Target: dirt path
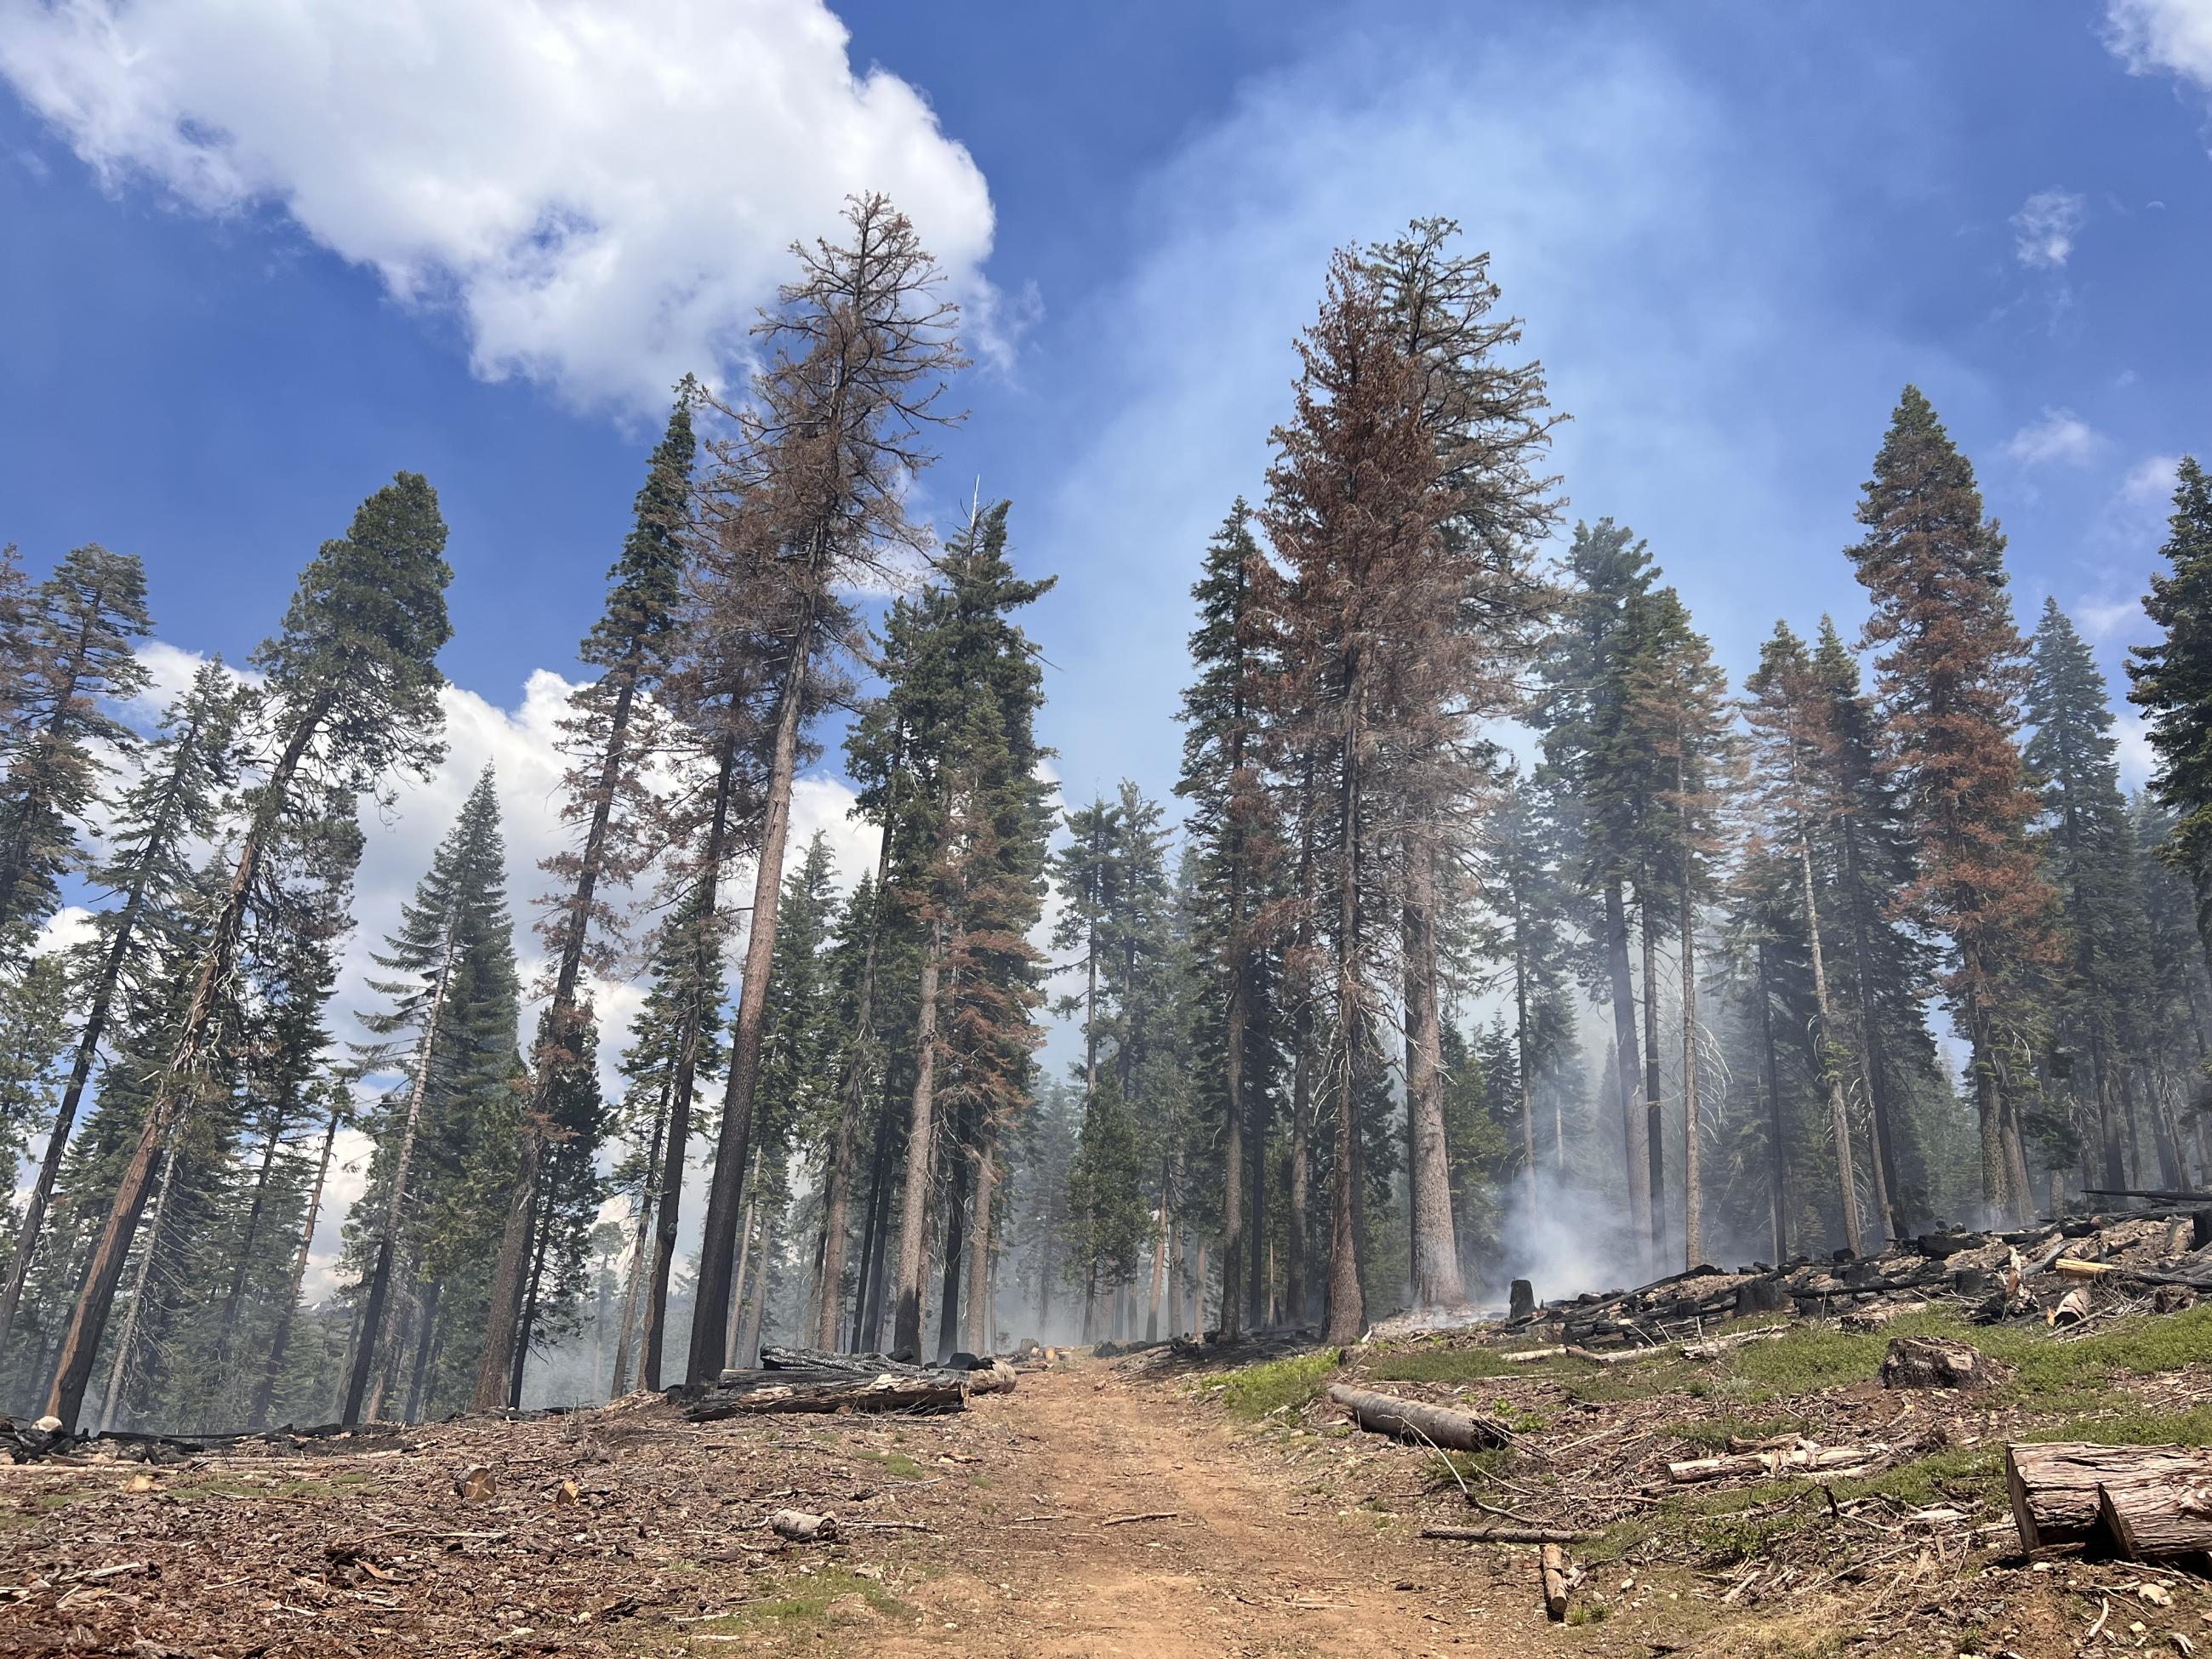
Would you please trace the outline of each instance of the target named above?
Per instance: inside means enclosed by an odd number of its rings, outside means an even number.
[[[1007,1452],[989,1458],[988,1510],[964,1537],[933,1539],[908,1559],[938,1571],[902,1595],[923,1614],[921,1626],[854,1650],[875,1654],[1060,1656],[1486,1655],[1507,1652],[1510,1637],[1482,1607],[1492,1592],[1487,1576],[1395,1529],[1385,1534],[1374,1515],[1311,1493],[1274,1456],[1190,1402],[1172,1384],[1127,1379],[1100,1365],[1024,1376],[1013,1396],[977,1402],[1014,1437]]]

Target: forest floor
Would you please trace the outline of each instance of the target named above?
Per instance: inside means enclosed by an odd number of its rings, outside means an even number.
[[[944,1417],[761,1418],[694,1424],[657,1395],[533,1419],[474,1419],[340,1437],[246,1442],[157,1465],[102,1459],[0,1466],[0,1652],[124,1654],[137,1659],[402,1654],[1024,1656],[1522,1656],[1532,1650],[1616,1659],[1676,1653],[1779,1659],[1871,1653],[2022,1658],[2154,1650],[2185,1656],[2212,1641],[2212,1587],[2197,1576],[2124,1564],[2019,1559],[1999,1472],[2006,1438],[2212,1439],[2212,1309],[2159,1319],[2117,1319],[2067,1341],[2034,1327],[1975,1333],[2013,1374],[1996,1392],[1886,1396],[1872,1380],[1884,1340],[1811,1324],[1702,1364],[1673,1358],[1608,1368],[1566,1358],[1512,1365],[1471,1336],[1363,1345],[1230,1369],[1166,1351],[1025,1369],[1016,1389]],[[1781,1430],[1841,1445],[1881,1437],[1911,1453],[1868,1477],[1668,1488],[1664,1463]],[[1498,1414],[1517,1432],[1508,1451],[1451,1457],[1353,1431],[1325,1397],[1338,1378]],[[1424,1524],[1482,1522],[1503,1512],[1597,1534],[1572,1552],[1583,1571],[1565,1624],[1547,1623],[1532,1548],[1421,1540]],[[786,1545],[765,1524],[784,1507],[836,1516],[839,1542]]]

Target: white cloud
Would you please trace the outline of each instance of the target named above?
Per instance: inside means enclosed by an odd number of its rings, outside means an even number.
[[[2212,89],[2212,4],[2206,0],[2109,0],[2106,10],[2106,43],[2133,74],[2173,73]]]
[[[2143,459],[2130,469],[2120,487],[2120,498],[2129,506],[2142,508],[2155,508],[2161,520],[2170,509],[2180,458],[2177,455],[2157,454]]]
[[[2015,234],[2015,255],[2022,264],[2033,268],[2060,269],[2067,264],[2086,215],[2086,203],[2081,196],[2054,188],[2032,194],[2011,220]]]
[[[273,203],[315,241],[376,273],[400,303],[452,307],[464,322],[477,374],[539,380],[574,403],[657,410],[684,372],[713,376],[740,356],[757,308],[788,273],[787,244],[834,229],[836,204],[850,191],[884,190],[914,221],[977,318],[984,353],[1002,356],[1035,299],[1001,303],[979,274],[994,230],[987,182],[916,88],[879,68],[854,73],[844,26],[817,0],[0,0],[0,73],[112,187],[142,178],[197,211],[224,216]]]
[[[2149,744],[2146,717],[2140,712],[2131,708],[2117,709],[2114,732],[2118,745],[2118,759],[2123,785],[2130,789],[2143,786],[2155,769],[2156,757]]]
[[[2069,409],[2046,409],[2040,419],[2020,428],[2007,443],[2006,453],[2014,459],[2030,466],[2059,463],[2078,465],[2089,460],[2103,445],[2103,438]]]
[[[2142,618],[2142,599],[2131,595],[2105,599],[2084,594],[2073,607],[2073,619],[2086,635],[2093,641],[2102,641],[2124,627]]]

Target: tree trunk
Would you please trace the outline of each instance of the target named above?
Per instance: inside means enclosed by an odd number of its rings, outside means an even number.
[[[453,964],[454,932],[449,924],[441,955],[437,981],[418,1044],[415,1071],[384,1210],[383,1224],[364,1298],[363,1332],[347,1388],[341,1422],[349,1425],[358,1422],[370,1372],[370,1358],[378,1346],[410,1171]]]
[[[85,1278],[63,1340],[46,1411],[70,1430],[76,1425],[132,1237],[149,1195],[157,1157],[188,1110],[191,1091],[216,1022],[219,1002],[230,979],[247,908],[258,876],[270,830],[288,802],[290,783],[329,710],[328,695],[304,711],[260,793],[261,806],[243,840],[232,881],[203,949],[175,1048],[161,1075],[138,1138],[93,1249]]]
[[[70,1138],[111,1012],[115,994],[143,906],[145,879],[143,876],[129,893],[100,969],[64,1092],[51,1126],[37,1176],[26,1201],[4,1285],[0,1287],[0,1352],[4,1351],[31,1269],[52,1195],[66,1155]]]
[[[179,1120],[178,1143],[164,1159],[144,1249],[141,1252],[125,1322],[115,1347],[100,1416],[101,1429],[111,1431],[118,1426],[118,1413],[123,1383],[136,1346],[138,1327],[151,1285],[153,1266],[160,1250],[177,1167],[181,1161],[183,1131],[186,1120]]]
[[[1409,1209],[1411,1213],[1413,1303],[1416,1308],[1461,1309],[1467,1305],[1452,1210],[1449,1154],[1446,1141],[1437,972],[1436,851],[1429,826],[1417,823],[1407,831],[1407,889],[1402,909],[1403,980],[1410,1141]]]
[[[733,735],[726,738],[719,757],[716,793],[698,879],[702,889],[696,908],[698,935],[684,1019],[684,1036],[670,1103],[669,1126],[659,1188],[654,1207],[655,1247],[648,1286],[641,1374],[645,1388],[658,1390],[661,1382],[667,1298],[679,1227],[681,1194],[691,1132],[690,1112],[709,988],[720,977],[711,946],[720,870],[725,853],[735,778],[737,740]]]
[[[752,1132],[795,771],[811,655],[812,611],[803,606],[785,685],[780,697],[750,924],[715,1158],[705,1218],[687,1381],[696,1386],[719,1374],[724,1359],[726,1315],[732,1291],[729,1275]]]
[[[526,1279],[526,1291],[520,1318],[507,1399],[509,1410],[521,1408],[526,1369],[541,1304],[543,1278],[550,1253],[553,1223],[553,1205],[549,1201],[539,1206],[537,1231]]]
[[[732,1299],[728,1323],[727,1340],[733,1364],[740,1364],[742,1311],[754,1241],[757,1194],[749,1194],[737,1245],[737,1258],[732,1280],[736,1291]]]
[[[967,1351],[980,1356],[992,1352],[991,1315],[994,1302],[992,1272],[994,1258],[992,1215],[997,1177],[995,1164],[996,1123],[987,1112],[973,1150],[973,1218],[968,1239],[970,1255],[963,1345]]]
[[[1814,988],[1816,1019],[1815,1058],[1826,1092],[1837,1156],[1838,1188],[1846,1243],[1855,1255],[1865,1254],[1856,1192],[1850,1128],[1839,1073],[1832,1060],[1832,1030],[1809,842],[1801,828],[1798,848],[1802,896]]]
[[[752,1291],[732,1356],[749,1364],[756,1364],[763,1337],[768,1299],[770,1294],[773,1254],[770,1247],[775,1220],[771,1210],[764,1205],[760,1218],[760,1235],[756,1246]],[[742,1279],[737,1281],[738,1291],[742,1297],[744,1287]]]
[[[933,1089],[937,1042],[939,988],[944,948],[942,920],[933,920],[921,972],[917,1038],[917,1067],[905,1164],[894,1322],[894,1351],[921,1352],[924,1292],[927,1251],[927,1203],[933,1152]]]
[[[1609,878],[1604,888],[1607,963],[1614,1028],[1617,1084],[1620,1095],[1630,1228],[1639,1249],[1651,1231],[1653,1199],[1645,1140],[1645,1120],[1639,1097],[1640,1065],[1637,1030],[1637,1008],[1631,976],[1627,918],[1621,880]]]
[[[839,1332],[857,1137],[866,1095],[866,1080],[874,1059],[873,1003],[883,921],[886,909],[898,761],[894,755],[892,798],[885,809],[863,961],[855,993],[854,1020],[842,1057],[837,1089],[838,1112],[824,1177],[821,1292],[813,1334],[817,1347],[835,1349]],[[856,1284],[855,1306],[861,1298]]]
[[[1328,1390],[1329,1399],[1350,1411],[1360,1427],[1370,1431],[1432,1445],[1446,1450],[1470,1451],[1493,1449],[1511,1443],[1512,1431],[1500,1420],[1478,1414],[1334,1383]]]
[[[580,1030],[587,1015],[578,1005],[577,987],[592,923],[597,888],[604,866],[614,800],[625,771],[636,758],[629,752],[628,734],[644,663],[642,646],[633,644],[623,661],[609,721],[591,818],[578,859],[575,884],[570,895],[544,1039],[534,1056],[532,1088],[520,1121],[520,1153],[507,1208],[507,1224],[494,1266],[482,1352],[471,1403],[477,1411],[494,1410],[507,1391],[524,1290],[525,1253],[535,1211],[541,1149],[538,1145],[557,1079],[580,1054]],[[656,1353],[650,1365],[657,1386],[658,1318],[651,1337]],[[725,759],[723,795],[726,796],[727,763]]]
[[[1661,1066],[1658,1046],[1656,978],[1657,957],[1655,908],[1652,898],[1638,889],[1643,975],[1643,1037],[1644,1064],[1644,1146],[1648,1161],[1650,1201],[1649,1258],[1655,1265],[1665,1260],[1666,1218]]]
[[[655,1111],[646,1162],[643,1167],[629,1269],[627,1273],[613,1376],[610,1387],[609,1399],[620,1399],[629,1391],[634,1339],[646,1272],[649,1243],[653,1236],[653,1186],[660,1164],[670,1095],[670,1083],[664,1079],[660,1099]]]
[[[1869,976],[1870,927],[1868,912],[1869,899],[1861,877],[1856,821],[1846,814],[1842,825],[1846,872],[1850,883],[1855,972],[1864,1033],[1870,1111],[1880,1185],[1887,1200],[1884,1218],[1888,1237],[1904,1238],[1914,1232],[1914,1217],[1906,1208],[1893,1138],[1890,1068],[1877,998]]]
[[[1358,1340],[1364,1325],[1364,1303],[1360,1275],[1358,1215],[1358,1060],[1365,1017],[1358,949],[1364,931],[1359,892],[1362,872],[1360,844],[1362,689],[1357,658],[1346,664],[1344,717],[1339,758],[1338,840],[1340,866],[1336,922],[1337,1063],[1334,1079],[1335,1115],[1328,1308],[1323,1334],[1324,1342],[1348,1343]],[[1234,1291],[1224,1287],[1224,1303]]]
[[[316,1173],[306,1206],[285,1302],[248,1412],[247,1428],[257,1432],[265,1428],[295,1322],[299,1301],[310,1258],[313,1238],[332,1153],[335,1136],[344,1115],[342,1108],[334,1104],[328,1118]]]
[[[947,1124],[951,1142],[948,1151],[951,1180],[946,1211],[939,1312],[938,1364],[944,1364],[958,1347],[962,1285],[970,1170],[965,1156],[967,1112],[956,1109]]]
[[[442,1286],[435,1280],[428,1285],[418,1315],[419,1332],[416,1351],[402,1413],[403,1420],[409,1423],[420,1422],[426,1413],[430,1376],[438,1349],[438,1309]]]
[[[1785,1109],[1779,1086],[1778,1054],[1772,1021],[1772,994],[1770,979],[1770,944],[1763,933],[1756,946],[1764,1082],[1769,1120],[1770,1146],[1768,1176],[1770,1218],[1774,1261],[1778,1266],[1790,1259],[1787,1213],[1788,1140]]]
[[[859,1279],[855,1285],[854,1317],[850,1348],[855,1352],[870,1352],[877,1346],[883,1324],[883,1302],[891,1185],[892,1103],[887,1069],[872,1154],[869,1198]]]
[[[1680,957],[1685,1145],[1683,1162],[1685,1268],[1695,1268],[1703,1260],[1699,1079],[1697,1050],[1698,1023],[1694,939],[1695,919],[1691,883],[1684,879],[1680,902]],[[1685,848],[1686,878],[1688,849]]]

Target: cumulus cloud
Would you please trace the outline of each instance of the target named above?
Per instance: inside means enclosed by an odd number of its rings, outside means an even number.
[[[2055,270],[2066,266],[2086,215],[2086,203],[2081,196],[2054,188],[2031,195],[2012,218],[2016,257],[2023,266]]]
[[[741,357],[756,311],[788,272],[787,244],[834,229],[837,204],[851,191],[882,190],[911,216],[980,323],[984,352],[1002,356],[1035,300],[1001,302],[980,274],[994,229],[988,188],[966,149],[944,133],[921,92],[882,69],[853,70],[846,28],[818,0],[0,0],[0,73],[112,188],[143,179],[195,211],[226,216],[273,204],[317,243],[376,273],[402,304],[451,307],[465,325],[476,373],[538,380],[574,404],[656,409],[684,372],[713,376]]]
[[[2006,453],[2014,459],[2032,466],[2055,463],[2078,465],[2089,461],[2101,447],[2104,440],[2069,409],[2046,409],[2041,418],[2019,429],[2007,443]]]
[[[2134,74],[2172,73],[2212,90],[2212,3],[2205,0],[2108,0],[2106,39],[2108,46]]]

